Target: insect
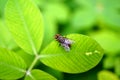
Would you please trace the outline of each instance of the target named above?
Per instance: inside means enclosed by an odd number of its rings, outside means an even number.
[[[65,50],[66,51],[70,51],[71,43],[72,45],[74,41],[60,35],[61,34],[57,34],[56,33],[55,38]]]

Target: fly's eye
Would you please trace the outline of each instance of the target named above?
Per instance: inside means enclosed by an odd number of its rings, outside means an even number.
[[[56,34],[55,37],[56,40],[60,35],[61,34]]]

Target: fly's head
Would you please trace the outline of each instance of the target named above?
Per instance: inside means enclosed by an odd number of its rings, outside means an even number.
[[[56,34],[54,38],[57,40],[60,36],[60,34]]]
[[[59,34],[57,34],[56,33],[55,38],[59,43],[64,43],[64,39],[65,41],[64,37]]]

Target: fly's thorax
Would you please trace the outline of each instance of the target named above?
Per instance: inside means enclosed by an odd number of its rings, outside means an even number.
[[[59,43],[64,43],[65,42],[65,38],[61,36],[60,35],[57,39],[57,41],[61,42]]]

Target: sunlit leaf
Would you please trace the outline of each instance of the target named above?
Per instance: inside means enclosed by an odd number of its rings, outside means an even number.
[[[14,49],[16,46],[17,48],[17,46],[13,40],[9,31],[8,30],[8,29],[5,25],[2,19],[0,19],[0,46],[4,48],[10,49]]]
[[[6,22],[16,42],[19,46],[27,52],[31,54],[37,54],[37,53],[39,50],[42,42],[43,34],[43,23],[41,14],[39,10],[36,6],[32,0],[9,0],[7,5],[6,6],[6,13],[5,11]]]
[[[25,80],[58,80],[49,74],[43,71],[36,69],[35,69],[31,71],[31,74],[27,75],[25,78]]]
[[[28,68],[29,66],[30,68],[30,66],[32,63],[35,57],[35,56],[28,54],[22,50],[20,48],[17,52],[16,50],[16,54],[18,54],[26,63]]]
[[[17,54],[13,52],[5,49],[0,48],[0,79],[7,79],[11,80],[14,79],[18,79],[24,76],[26,67],[26,65],[22,58],[17,55],[15,55]]]
[[[62,46],[61,47],[57,41],[54,41],[43,50],[40,54],[40,61],[41,61],[46,65],[53,68],[54,69],[56,69],[64,72],[71,73],[79,73],[87,71],[94,67],[98,64],[101,59],[103,55],[103,50],[99,44],[94,40],[89,37],[83,35],[77,34],[70,34],[72,35],[68,35],[67,38],[68,38],[74,41],[75,42],[71,45],[71,49],[70,52],[66,52]]]

